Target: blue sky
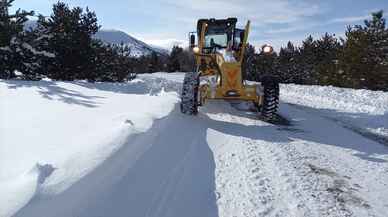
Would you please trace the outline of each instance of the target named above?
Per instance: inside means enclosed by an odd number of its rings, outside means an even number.
[[[252,28],[249,41],[258,47],[265,43],[273,44],[277,48],[286,44],[288,40],[298,43],[310,34],[317,37],[327,32],[342,36],[347,25],[362,24],[364,19],[373,11],[382,9],[388,12],[388,0],[156,0],[152,1],[142,0],[69,0],[65,2],[72,6],[88,7],[96,12],[102,28],[122,30],[146,42],[165,47],[171,46],[172,43],[187,43],[187,33],[195,29],[197,18],[207,18],[211,17],[220,18],[235,16],[239,18],[240,24],[244,25],[248,19],[252,21]],[[38,12],[45,15],[49,15],[53,4],[58,0],[16,0],[13,9],[21,8]]]

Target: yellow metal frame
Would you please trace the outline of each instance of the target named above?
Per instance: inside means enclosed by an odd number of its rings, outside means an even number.
[[[247,43],[250,26],[250,21],[248,21],[245,27],[245,32],[240,51],[235,54],[237,62],[226,62],[221,54],[217,53],[211,54],[206,54],[202,53],[205,41],[205,34],[208,24],[202,23],[201,31],[198,38],[198,44],[199,52],[195,54],[196,62],[198,66],[204,65],[207,67],[203,68],[199,67],[199,77],[210,76],[216,76],[218,81],[214,92],[212,94],[212,89],[209,84],[201,84],[199,88],[199,97],[200,105],[204,105],[207,100],[211,99],[234,100],[251,101],[261,106],[262,102],[262,96],[258,95],[257,92],[258,85],[248,85],[243,83],[242,72],[241,68]],[[229,94],[232,90],[236,94],[232,96]],[[210,64],[215,63],[217,64]]]

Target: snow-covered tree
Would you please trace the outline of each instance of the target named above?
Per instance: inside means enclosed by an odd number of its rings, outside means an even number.
[[[2,0],[0,3],[0,78],[11,78],[15,77],[15,71],[23,64],[26,57],[23,51],[28,47],[31,47],[22,39],[25,39],[23,30],[24,24],[28,19],[27,16],[33,15],[33,11],[29,12],[18,9],[15,14],[9,14],[8,9],[12,4],[15,0]]]
[[[48,38],[48,42],[49,50],[55,55],[55,59],[47,63],[47,68],[48,74],[51,78],[61,80],[68,80],[81,79],[94,80],[94,72],[95,68],[93,64],[92,56],[93,52],[92,43],[92,36],[98,31],[99,27],[97,23],[97,19],[96,14],[87,8],[85,12],[79,7],[77,7],[70,9],[68,5],[62,2],[58,2],[53,7],[53,13],[46,19],[39,19],[38,24],[44,28]]]
[[[93,80],[88,81],[99,81],[120,82],[124,81],[130,73],[133,73],[135,64],[133,59],[130,55],[130,48],[126,45],[122,44],[118,45],[109,45],[105,44],[98,40],[93,40],[92,43],[93,52],[91,56],[92,62],[94,66],[94,70],[90,76]]]

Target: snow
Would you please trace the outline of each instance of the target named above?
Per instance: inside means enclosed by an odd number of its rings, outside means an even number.
[[[35,55],[42,55],[50,58],[54,58],[55,56],[55,54],[45,51],[38,51],[35,49],[30,45],[26,43],[23,43],[22,46],[23,47],[31,52]]]
[[[5,51],[11,51],[10,47],[8,46],[4,47],[0,47],[0,50]]]
[[[373,134],[388,142],[388,92],[364,90],[365,89],[356,90],[352,89],[320,86],[311,86],[293,85],[282,85],[281,99],[282,101],[296,105],[300,108],[307,108],[311,112],[319,113],[318,114],[338,121],[351,128]]]
[[[8,198],[14,197],[14,193],[21,189],[36,185],[40,174],[37,170],[33,170],[37,164],[49,164],[57,168],[48,181],[44,183],[43,191],[49,194],[56,194],[66,189],[81,178],[90,172],[113,153],[118,150],[131,135],[146,131],[152,126],[153,120],[163,118],[172,110],[177,99],[176,93],[161,92],[151,95],[151,88],[141,80],[136,80],[126,84],[100,84],[92,85],[82,82],[67,83],[48,81],[33,82],[15,81],[1,81],[0,86],[1,99],[0,106],[1,123],[0,128],[0,189],[1,201],[11,201],[0,203],[0,216],[8,216],[26,203],[31,197],[31,193],[27,193],[16,202]],[[14,183],[13,180],[22,180]]]
[[[181,114],[179,110],[179,94],[184,73],[157,73],[141,75],[131,82],[119,84],[110,83],[56,82],[48,80],[36,82],[14,81],[0,81],[0,143],[0,216],[76,216],[80,217],[95,216],[247,216],[251,217],[262,216],[385,216],[388,208],[388,147],[383,144],[385,140],[379,140],[364,133],[364,129],[387,129],[386,122],[378,120],[387,116],[386,93],[328,87],[281,85],[280,114],[289,120],[292,125],[275,125],[260,121],[255,114],[241,106],[221,101],[210,102],[194,117]],[[383,136],[370,130],[373,135]]]

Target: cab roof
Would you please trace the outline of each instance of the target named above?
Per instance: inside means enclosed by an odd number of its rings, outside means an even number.
[[[211,29],[220,29],[235,28],[237,22],[237,18],[236,18],[232,17],[234,18],[220,19],[216,19],[212,18],[208,19],[199,19],[197,25],[197,32],[199,33],[201,30],[203,23],[204,23],[208,24],[208,28]]]

